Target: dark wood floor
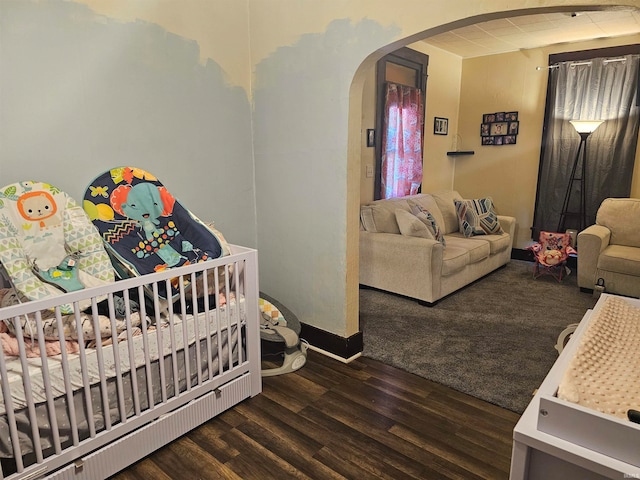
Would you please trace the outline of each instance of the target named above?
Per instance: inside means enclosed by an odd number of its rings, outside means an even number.
[[[289,478],[328,479],[344,478],[357,480],[372,479],[508,479],[513,431],[519,415],[367,358],[361,358],[347,365],[310,350],[308,364],[296,373],[263,379],[263,393],[238,405],[115,476],[117,480],[144,479],[285,479]]]

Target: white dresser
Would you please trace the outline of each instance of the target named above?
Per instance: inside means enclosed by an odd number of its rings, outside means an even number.
[[[593,314],[590,309],[585,315],[568,343],[536,393],[514,429],[510,480],[580,480],[640,478],[640,425],[556,398],[556,394],[564,373]],[[603,294],[594,308],[596,312],[608,295]],[[626,299],[636,305],[640,307],[640,300]],[[634,353],[640,354],[640,346]]]

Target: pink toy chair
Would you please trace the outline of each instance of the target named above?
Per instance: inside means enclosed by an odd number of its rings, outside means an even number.
[[[535,279],[545,274],[553,276],[559,283],[569,273],[566,264],[569,255],[577,254],[576,250],[571,246],[571,236],[567,233],[559,233],[540,231],[539,242],[532,245],[527,248],[533,252],[535,261],[533,275]]]

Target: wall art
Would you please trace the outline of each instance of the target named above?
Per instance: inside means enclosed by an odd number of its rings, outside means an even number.
[[[495,112],[497,113],[484,114],[480,132],[482,145],[505,145],[516,144],[517,137],[519,130],[518,112]]]
[[[448,118],[438,117],[434,117],[434,134],[439,135],[448,135]]]

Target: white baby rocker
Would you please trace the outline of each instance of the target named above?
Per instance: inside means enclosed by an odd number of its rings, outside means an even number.
[[[282,366],[272,368],[262,368],[262,377],[274,376],[293,372],[303,367],[306,362],[308,346],[307,342],[299,339],[301,325],[295,316],[290,312],[286,311],[287,315],[286,320],[281,311],[286,310],[283,306],[274,304],[276,301],[261,293],[259,301],[261,316],[261,327],[260,334],[262,342],[263,357],[270,355],[283,356]],[[284,352],[280,345],[284,342]]]

